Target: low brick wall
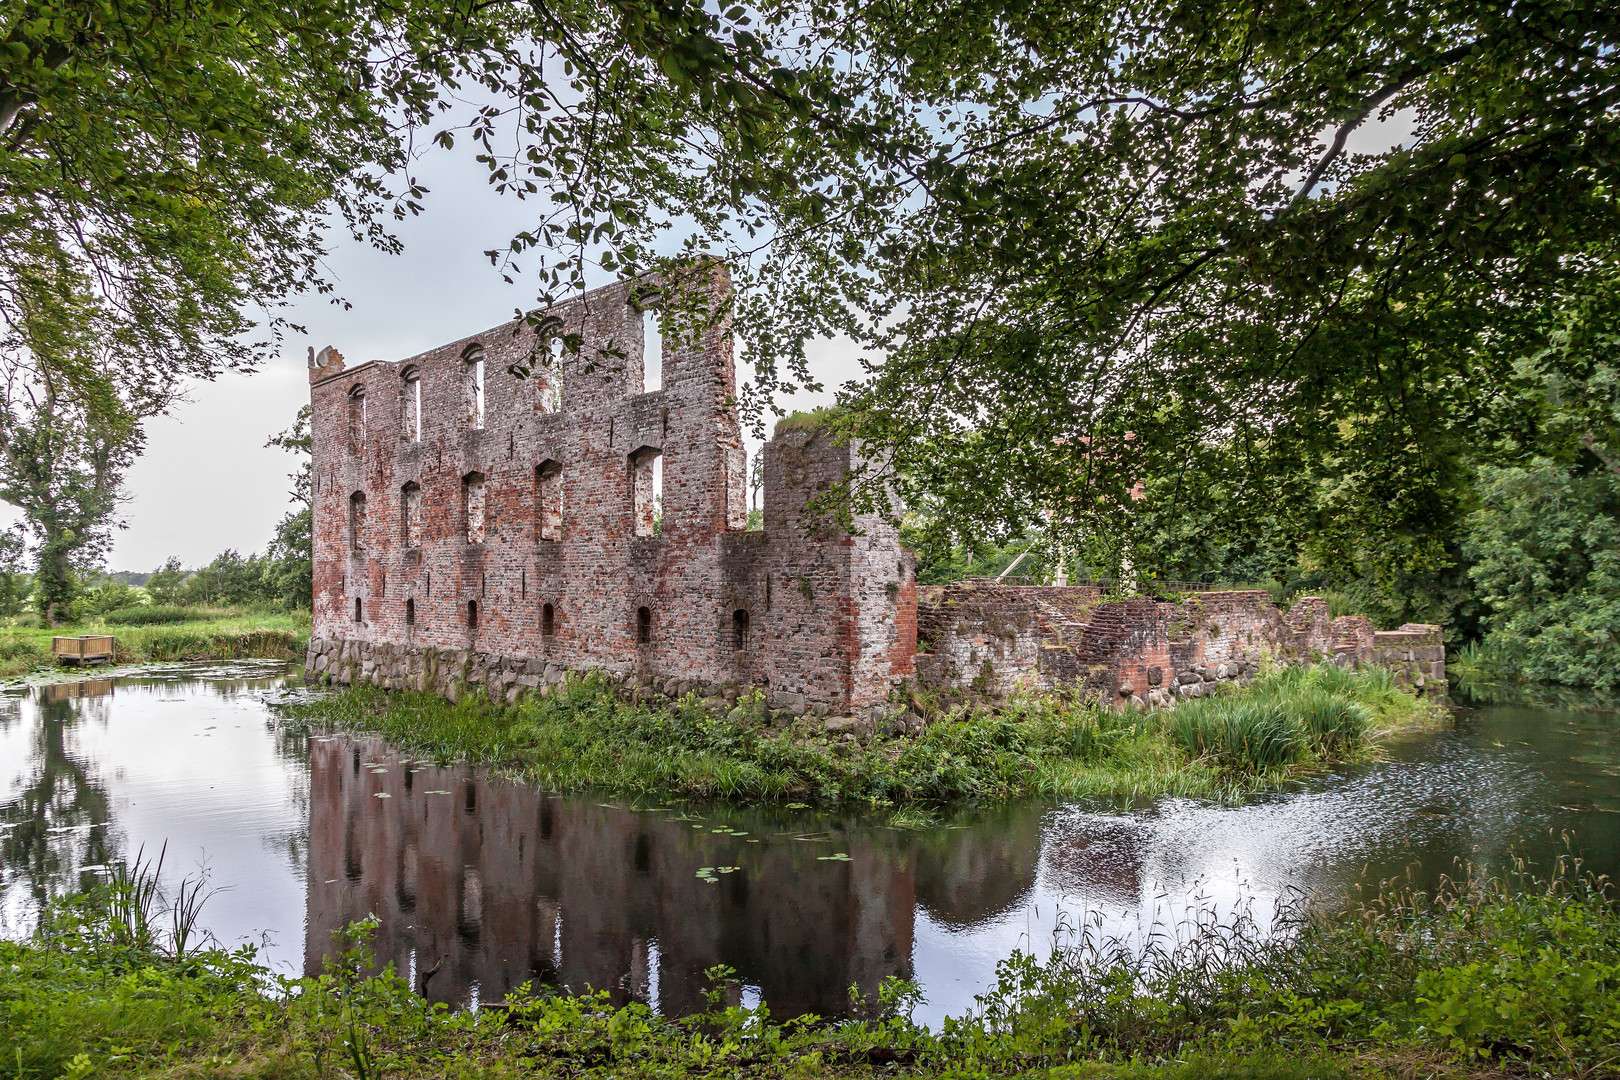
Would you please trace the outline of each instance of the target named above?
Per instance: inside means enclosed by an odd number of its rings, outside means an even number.
[[[1251,679],[1265,662],[1313,663],[1326,658],[1345,666],[1377,665],[1392,668],[1398,682],[1422,692],[1445,693],[1444,641],[1439,627],[1412,623],[1395,631],[1377,632],[1365,616],[1332,618],[1325,600],[1305,597],[1284,613],[1261,591],[1210,592],[1172,603],[1139,597],[1103,602],[1096,587],[1025,587],[968,582],[918,588],[919,652],[914,663],[920,684],[965,690],[996,698],[1016,691],[1078,688],[1102,694],[1121,704],[1152,706],[1211,693],[1220,683]]]

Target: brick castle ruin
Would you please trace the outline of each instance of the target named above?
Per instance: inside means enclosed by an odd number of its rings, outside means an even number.
[[[571,347],[534,357],[535,336],[505,325],[399,362],[372,361],[349,368],[332,348],[312,356],[314,628],[306,662],[309,678],[459,694],[471,686],[508,701],[559,683],[569,671],[598,669],[622,685],[677,697],[689,692],[730,700],[751,686],[763,690],[773,708],[826,716],[887,712],[891,692],[908,680],[985,696],[1078,685],[1130,703],[1161,704],[1252,674],[1263,656],[1386,664],[1417,688],[1445,687],[1443,643],[1438,628],[1419,624],[1377,633],[1365,617],[1329,618],[1326,602],[1311,597],[1281,613],[1263,591],[1211,592],[1175,604],[1144,598],[1108,601],[1093,586],[916,585],[914,560],[882,516],[856,516],[854,534],[806,511],[811,500],[860,464],[859,450],[813,430],[780,433],[764,446],[763,531],[747,529],[744,446],[735,401],[735,370],[729,321],[672,314],[661,356],[661,388],[647,391],[643,355],[646,312],[657,296],[644,285],[621,282],[551,308],[540,328]],[[709,268],[699,290],[710,310],[723,310],[730,286],[723,269]],[[654,473],[662,467],[662,505],[654,500]]]

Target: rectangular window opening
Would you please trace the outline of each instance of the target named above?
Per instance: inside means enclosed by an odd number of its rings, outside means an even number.
[[[420,487],[413,482],[405,485],[402,490],[403,500],[403,515],[406,548],[418,548],[422,545],[423,531],[422,498]]]
[[[466,542],[470,545],[480,545],[485,542],[486,534],[485,509],[485,483],[483,475],[478,473],[472,473],[463,478],[463,499]]]
[[[661,482],[660,451],[645,447],[630,458],[634,536],[650,537],[660,534],[662,524],[658,492]]]
[[[469,360],[467,367],[467,415],[469,426],[474,429],[482,429],[485,424],[485,373],[484,360],[480,357]]]
[[[414,626],[416,619],[416,612],[414,599],[407,599],[405,602],[404,617],[406,626]]]
[[[358,551],[363,549],[365,537],[366,497],[362,492],[355,492],[350,499],[350,542],[353,549]]]
[[[542,542],[555,542],[561,539],[563,508],[563,482],[561,465],[554,461],[547,461],[536,468],[536,529],[537,539]]]
[[[644,392],[652,392],[662,389],[662,375],[663,341],[657,310],[645,310],[643,314],[643,346]]]

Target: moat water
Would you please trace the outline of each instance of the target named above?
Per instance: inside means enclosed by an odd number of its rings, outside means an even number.
[[[0,690],[0,936],[32,933],[43,898],[98,881],[109,862],[165,848],[164,879],[205,870],[215,891],[202,912],[206,929],[222,944],[254,943],[277,971],[318,971],[334,928],[374,912],[378,955],[425,985],[429,997],[456,1003],[491,1001],[523,982],[603,989],[677,1014],[700,1007],[709,967],[734,968],[744,1002],[767,1001],[775,1015],[840,1014],[853,984],[868,992],[888,974],[915,979],[925,995],[922,1020],[964,1013],[1015,950],[1043,954],[1080,920],[1126,936],[1173,925],[1194,913],[1248,908],[1264,921],[1276,904],[1310,892],[1337,901],[1383,879],[1509,869],[1516,857],[1543,865],[1571,849],[1596,873],[1620,872],[1620,714],[1537,707],[1490,707],[1460,712],[1455,730],[1399,742],[1387,761],[1318,777],[1295,789],[1231,807],[1173,798],[1136,806],[1024,804],[961,813],[927,829],[903,830],[800,810],[685,810],[604,799],[555,797],[465,768],[438,768],[374,742],[296,736],[277,725],[270,702],[295,690],[285,664],[248,662],[168,666],[101,679]]]

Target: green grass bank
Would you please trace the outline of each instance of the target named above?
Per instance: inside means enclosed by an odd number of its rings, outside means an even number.
[[[1600,883],[1559,875],[1445,884],[1436,894],[1393,890],[1350,912],[1299,908],[1287,933],[1267,935],[1241,920],[1169,936],[1142,953],[1105,940],[1077,939],[1045,961],[1015,955],[973,1012],[929,1031],[909,1019],[919,990],[893,978],[843,1021],[772,1017],[767,1009],[730,1006],[729,972],[714,970],[712,1006],[699,1016],[663,1018],[639,1003],[614,1008],[603,994],[558,995],[528,987],[473,1014],[427,1003],[391,968],[373,976],[364,925],[348,928],[341,951],[318,977],[292,979],[266,971],[247,948],[233,953],[177,948],[169,917],[139,891],[117,895],[109,885],[57,906],[31,941],[0,943],[0,1075],[27,1080],[58,1077],[461,1078],[796,1080],[800,1078],[1037,1078],[1041,1080],[1335,1080],[1339,1078],[1612,1077],[1620,1057],[1620,911]]]
[[[54,628],[31,625],[38,620],[12,619],[0,624],[0,678],[18,676],[55,667],[51,654],[51,637],[87,634],[113,634],[116,640],[116,663],[125,663],[260,658],[302,660],[311,630],[311,614],[305,611],[155,607],[143,607]]]
[[[361,688],[285,709],[287,720],[321,730],[376,734],[414,753],[505,768],[551,791],[607,791],[618,795],[880,807],[1038,796],[1058,797],[1179,795],[1230,799],[1290,781],[1317,768],[1374,754],[1379,740],[1401,730],[1450,722],[1442,706],[1398,690],[1382,668],[1355,672],[1326,665],[1275,670],[1245,687],[1148,713],[1117,712],[1089,700],[1058,695],[1027,696],[998,707],[962,707],[938,713],[920,730],[839,729],[814,718],[774,724],[757,697],[723,712],[692,696],[671,704],[624,700],[597,677],[572,678],[551,694],[511,706],[494,706],[474,694],[455,704],[432,695]]]

